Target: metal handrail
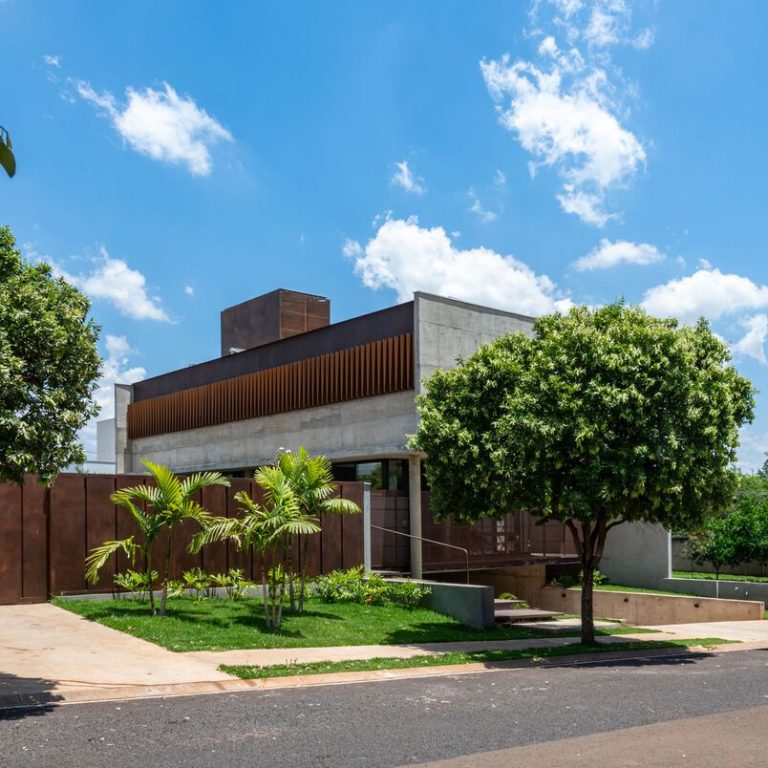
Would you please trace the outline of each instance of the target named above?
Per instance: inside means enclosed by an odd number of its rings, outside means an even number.
[[[370,528],[376,529],[382,531],[399,535],[412,539],[416,539],[420,541],[458,550],[464,552],[466,560],[466,583],[470,584],[469,573],[469,553],[467,549],[462,547],[431,539],[410,534],[395,530],[382,527],[374,524],[370,524]]]

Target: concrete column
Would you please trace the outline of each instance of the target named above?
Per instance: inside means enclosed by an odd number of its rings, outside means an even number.
[[[127,420],[128,405],[132,402],[133,394],[132,385],[114,384],[115,408],[115,457],[117,474],[133,472],[132,459],[128,437]]]
[[[371,483],[363,483],[363,537],[364,559],[364,572],[369,574],[372,570],[372,540],[371,517]]]
[[[421,457],[417,455],[410,455],[409,460],[409,492],[410,528],[409,532],[412,536],[421,537],[422,533],[421,477]],[[411,538],[410,543],[410,567],[411,577],[415,579],[423,579],[422,552],[422,540]]]

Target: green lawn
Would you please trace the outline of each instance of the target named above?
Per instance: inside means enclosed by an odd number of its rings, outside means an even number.
[[[511,651],[502,650],[471,652],[454,652],[408,658],[383,658],[337,662],[319,662],[287,665],[255,666],[237,666],[223,665],[219,668],[224,672],[245,679],[249,679],[346,672],[452,665],[481,662],[486,663],[568,656],[589,653],[644,650],[660,648],[699,647],[709,647],[729,642],[716,638],[702,638],[690,640],[670,641],[633,641],[608,645],[588,646],[577,644],[561,647],[530,649]]]
[[[366,606],[355,604],[323,604],[316,600],[309,600],[302,616],[286,611],[281,630],[266,630],[260,601],[250,598],[235,600],[212,599],[197,602],[187,598],[171,598],[168,602],[168,615],[163,618],[148,616],[147,603],[130,600],[77,600],[56,598],[53,602],[58,606],[105,625],[157,644],[174,651],[222,650],[256,648],[323,647],[345,645],[392,644],[478,640],[525,639],[535,637],[550,637],[551,633],[535,631],[518,626],[499,627],[483,630],[470,629],[453,618],[425,609],[407,610],[398,606]],[[630,631],[625,626],[596,634],[612,634]]]
[[[714,580],[716,579],[715,574],[702,572],[678,571],[672,571],[673,578]],[[759,583],[768,583],[768,577],[736,575],[720,575],[720,581],[733,581]]]

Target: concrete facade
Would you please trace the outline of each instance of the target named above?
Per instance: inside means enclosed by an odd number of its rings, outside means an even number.
[[[417,292],[414,296],[414,316],[417,392],[422,392],[422,382],[427,379],[438,369],[448,369],[455,366],[458,358],[466,358],[475,352],[482,344],[490,342],[510,333],[521,332],[531,334],[533,318],[429,294]]]
[[[627,586],[654,588],[663,588],[662,581],[670,576],[671,560],[670,533],[658,525],[635,523],[625,523],[612,528],[608,533],[603,556],[599,567],[612,583]]]
[[[127,408],[131,400],[131,386],[116,385],[116,448],[118,472],[141,472],[140,458],[148,457],[177,471],[210,469],[231,470],[250,468],[272,461],[278,449],[304,446],[312,453],[322,453],[332,460],[359,460],[408,457],[407,438],[419,427],[414,395],[422,390],[422,382],[438,368],[448,369],[455,366],[458,358],[469,356],[483,343],[492,341],[510,332],[530,332],[533,320],[524,316],[423,293],[414,295],[414,350],[415,390],[343,402],[332,405],[143,438],[129,441],[127,433]]]

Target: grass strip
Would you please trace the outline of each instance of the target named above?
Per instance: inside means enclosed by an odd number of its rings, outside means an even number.
[[[243,679],[256,679],[318,674],[456,665],[471,663],[488,663],[521,660],[533,660],[592,653],[657,649],[702,647],[706,648],[732,642],[717,638],[698,638],[687,640],[652,641],[634,641],[618,643],[589,645],[576,644],[564,646],[515,650],[495,650],[464,652],[452,652],[403,658],[380,658],[331,662],[318,662],[262,666],[234,665],[220,665],[219,670]]]
[[[768,583],[768,576],[751,576],[732,574],[721,574],[719,580],[722,581],[730,581],[754,583]],[[715,573],[683,571],[672,571],[673,578],[706,580],[711,581],[717,580]]]

